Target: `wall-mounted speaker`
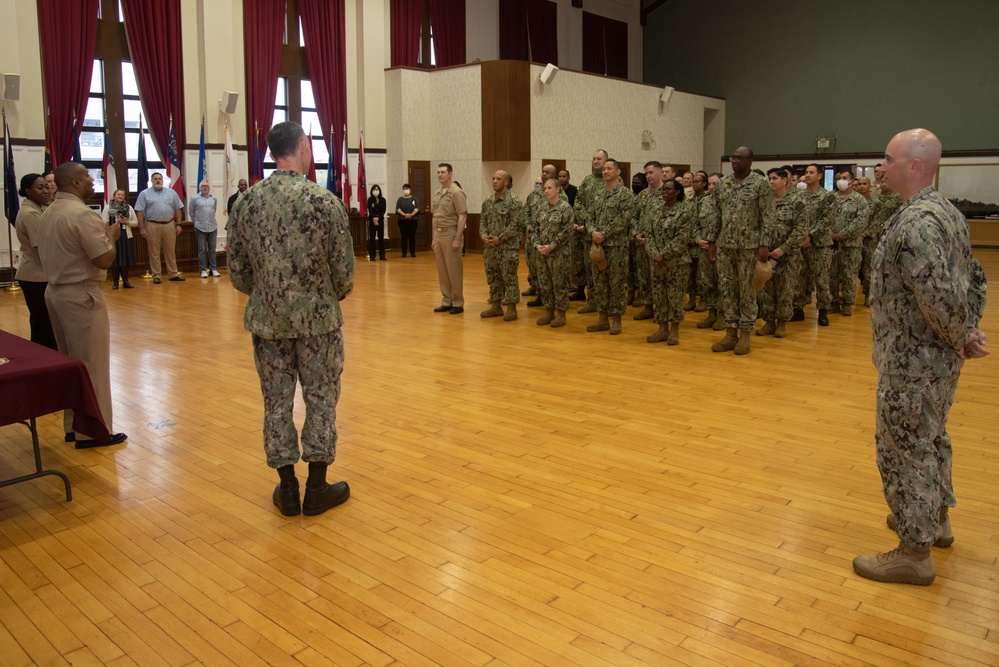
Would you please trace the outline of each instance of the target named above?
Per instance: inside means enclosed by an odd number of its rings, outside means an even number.
[[[550,84],[559,70],[558,67],[550,63],[548,63],[543,71],[540,75],[541,82],[547,85]]]
[[[583,6],[583,1],[581,0],[571,0],[571,6],[574,8],[581,9]]]
[[[660,101],[664,104],[668,103],[674,91],[674,88],[670,86],[666,86],[660,94]]]
[[[229,115],[235,113],[239,96],[238,93],[230,91],[225,91],[219,103],[220,105],[220,110]]]
[[[5,101],[15,101],[19,100],[20,94],[20,74],[6,73],[3,76],[3,84],[2,99]]]

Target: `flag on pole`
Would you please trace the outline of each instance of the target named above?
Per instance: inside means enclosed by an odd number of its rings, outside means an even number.
[[[78,163],[82,163],[82,158],[80,144],[79,122],[74,111],[73,126],[74,137],[73,144],[73,152],[72,161]]]
[[[137,187],[136,192],[140,192],[148,188],[149,184],[149,176],[145,136],[145,132],[142,123],[142,118],[140,114],[139,139],[137,161]]]
[[[314,183],[318,182],[317,181],[316,168],[314,157],[314,155],[310,149],[310,164],[308,176],[308,179]],[[311,145],[312,135],[312,126],[310,125],[308,137]]]
[[[337,180],[334,176],[335,172],[334,166],[337,165],[335,147],[335,132],[331,124],[328,144],[329,148],[328,156],[326,186],[327,190],[339,196],[337,188]]]
[[[185,199],[185,195],[180,161],[172,117],[171,113],[170,118],[167,157],[167,175],[171,182],[171,188],[176,192],[183,202]]]
[[[228,122],[226,122],[224,128],[224,199],[227,207],[224,212],[228,216],[228,201],[230,197],[237,189],[233,170],[233,148],[229,131]]]
[[[45,141],[44,150],[43,173],[48,173],[53,171],[55,166],[52,160],[52,153],[50,145],[49,118],[48,110],[46,108],[45,123]]]
[[[345,124],[339,175],[340,185],[340,192],[342,200],[348,211],[350,210],[350,202],[352,194],[349,176],[348,162],[347,135],[346,125]]]
[[[15,172],[11,139],[5,111],[3,112],[4,150],[4,163],[5,189],[4,208],[6,216],[10,225],[14,227],[19,210],[18,187]]]
[[[208,178],[208,173],[205,146],[205,120],[203,115],[202,120],[200,138],[198,176],[197,185],[200,191],[200,184]]]
[[[113,195],[117,188],[116,176],[110,143],[110,135],[109,130],[106,126],[104,136],[103,180],[104,182],[104,204],[105,209],[113,199]]]
[[[358,186],[358,210],[361,216],[367,216],[367,195],[366,178],[364,160],[363,137],[363,128],[360,132],[358,160],[357,180]]]

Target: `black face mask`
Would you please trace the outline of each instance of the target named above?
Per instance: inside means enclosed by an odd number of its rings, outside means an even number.
[[[636,196],[638,194],[643,190],[647,187],[640,184],[633,184],[632,186],[633,192]]]

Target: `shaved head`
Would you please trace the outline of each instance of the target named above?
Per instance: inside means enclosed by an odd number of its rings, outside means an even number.
[[[74,180],[83,176],[87,173],[87,169],[83,164],[71,162],[67,162],[58,166],[54,172],[54,176],[57,187],[60,189],[66,188],[72,185]]]
[[[886,148],[884,167],[885,171],[884,182],[893,191],[898,192],[904,201],[923,189],[932,185],[942,153],[942,143],[932,132],[921,128],[900,132],[893,137]]]

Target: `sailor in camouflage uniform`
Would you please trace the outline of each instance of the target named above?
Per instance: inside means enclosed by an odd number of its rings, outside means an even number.
[[[537,285],[537,252],[529,240],[532,233],[536,233],[537,215],[545,204],[546,198],[543,191],[543,186],[546,181],[557,177],[558,171],[554,165],[548,164],[543,165],[540,182],[536,181],[534,188],[525,200],[524,204],[526,211],[526,222],[524,238],[525,256],[528,267],[528,275],[529,289],[522,294],[538,297],[526,304],[530,307],[543,305]],[[563,193],[562,198],[568,200]]]
[[[602,167],[608,156],[605,150],[597,149],[592,156],[591,163],[592,173],[586,176],[578,188],[574,208],[574,228],[578,245],[575,251],[572,268],[577,295],[582,290],[585,280],[585,293],[586,303],[576,311],[579,313],[589,313],[597,311],[594,295],[594,270],[589,258],[590,238],[585,226],[593,204],[594,195],[605,188],[602,175]]]
[[[853,570],[865,578],[886,582],[928,585],[936,577],[929,546],[948,546],[954,541],[947,509],[956,505],[951,482],[951,440],[945,426],[964,359],[987,356],[985,335],[977,328],[985,306],[985,278],[980,265],[971,256],[968,223],[959,211],[931,187],[943,148],[938,139],[925,129],[902,132],[892,139],[885,152],[885,182],[905,202],[886,225],[874,257],[872,269],[871,316],[873,339],[873,360],[879,374],[876,398],[876,455],[886,500],[892,511],[887,520],[900,539],[897,549],[878,555],[856,557]]]
[[[836,197],[834,193],[821,187],[822,173],[818,165],[813,163],[807,166],[803,179],[807,185],[804,196],[808,209],[808,215],[811,227],[802,251],[803,264],[792,322],[804,320],[803,307],[811,301],[811,289],[815,287],[818,312],[818,324],[823,327],[828,325],[827,313],[832,300],[829,286],[833,252],[833,243],[830,233],[835,220]]]
[[[706,308],[708,315],[695,326],[701,329],[712,328],[717,331],[725,328],[724,317],[719,315],[720,301],[718,291],[717,274],[715,262],[708,260],[706,233],[716,225],[718,213],[715,202],[709,191],[709,177],[704,171],[699,171],[693,177],[692,186],[694,194],[691,200],[695,213],[693,237],[697,244],[698,261],[697,269],[698,292],[702,298],[700,304]]]
[[[645,246],[652,268],[651,277],[655,320],[660,328],[646,338],[648,343],[666,341],[668,345],[678,345],[679,327],[685,315],[683,297],[690,271],[689,243],[694,227],[694,208],[684,204],[685,192],[680,178],[663,182],[660,206],[653,208],[654,215],[647,216],[649,227]]]
[[[608,158],[604,163],[602,171],[605,186],[592,193],[592,200],[586,223],[586,231],[591,241],[603,248],[607,263],[604,269],[593,266],[595,300],[599,316],[598,321],[586,327],[588,332],[609,331],[611,336],[621,333],[621,318],[627,307],[627,288],[629,241],[629,230],[633,217],[634,197],[628,186],[621,182],[619,165],[616,160]]]
[[[489,291],[490,308],[480,313],[481,318],[503,316],[504,321],[517,320],[517,304],[520,299],[518,280],[519,250],[525,227],[525,208],[517,196],[508,190],[509,177],[506,171],[498,170],[492,175],[492,187],[495,194],[484,201],[481,208],[480,227],[479,231],[483,242],[483,260]],[[505,315],[502,306],[507,306]]]
[[[273,126],[266,138],[278,169],[246,192],[236,205],[228,222],[227,263],[233,287],[249,296],[244,315],[244,327],[251,332],[257,371],[260,379],[264,405],[263,441],[268,465],[278,470],[280,480],[272,499],[284,515],[319,514],[345,501],[350,496],[347,482],[326,483],[327,468],[335,460],[337,437],[335,414],[344,359],[341,310],[338,302],[352,292],[354,271],[353,248],[346,210],[339,199],[306,178],[312,160],[311,143],[298,123],[286,122]],[[301,454],[293,414],[295,389],[300,380],[306,408],[305,422],[301,434]],[[301,502],[294,466],[300,457],[310,465],[304,498]]]
[[[798,285],[799,276],[802,269],[801,246],[808,232],[809,224],[805,201],[798,191],[789,189],[789,173],[781,167],[768,170],[768,177],[775,199],[775,220],[774,235],[770,243],[771,249],[769,253],[771,260],[776,261],[771,278],[759,293],[760,314],[765,324],[755,334],[761,336],[772,335],[779,339],[786,336],[785,323],[789,321],[793,312],[793,302]]]
[[[750,350],[750,337],[758,312],[756,289],[751,286],[756,261],[765,262],[769,257],[769,243],[773,235],[775,208],[773,194],[766,178],[751,171],[753,151],[746,147],[739,147],[731,157],[733,173],[723,178],[716,187],[714,196],[719,212],[719,221],[708,233],[706,239],[709,243],[709,258],[716,259],[720,294],[726,327],[726,336],[712,346],[712,351],[721,352],[735,350],[736,354],[748,354]]]
[[[831,236],[836,245],[830,281],[830,289],[833,301],[831,307],[833,312],[839,312],[845,316],[852,316],[852,309],[856,299],[856,289],[862,254],[862,234],[867,227],[869,220],[869,209],[867,200],[854,190],[855,180],[853,172],[845,171],[838,175],[837,187],[839,191],[837,198],[836,217]]]
[[[901,205],[901,200],[897,193],[892,192],[888,187],[882,184],[880,194],[872,195],[870,220],[864,237],[861,267],[861,280],[863,289],[865,306],[870,306],[871,265],[885,222],[892,217]]]
[[[652,319],[654,314],[654,304],[651,288],[651,269],[649,256],[644,247],[650,229],[650,216],[660,217],[662,206],[662,194],[663,172],[661,163],[657,161],[650,161],[643,167],[648,186],[635,197],[634,216],[631,233],[635,240],[638,251],[635,258],[635,279],[636,291],[635,304],[644,306],[642,310],[634,316],[633,320],[643,320]]]
[[[542,188],[546,199],[537,216],[537,224],[533,233],[528,240],[538,253],[538,287],[546,313],[537,320],[537,325],[565,326],[566,320],[565,315],[569,305],[569,298],[565,286],[569,270],[571,245],[575,242],[573,227],[573,213],[557,179],[548,179]]]

